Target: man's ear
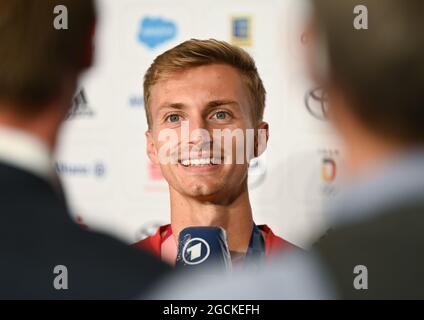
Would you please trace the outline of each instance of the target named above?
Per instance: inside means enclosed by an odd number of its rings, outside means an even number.
[[[149,158],[154,164],[159,164],[157,153],[155,146],[155,145],[152,134],[150,130],[147,130],[145,134],[146,138],[146,151]]]
[[[255,131],[255,145],[254,156],[257,157],[261,156],[263,154],[267,147],[269,136],[269,127],[268,123],[265,122],[261,122],[257,127]]]

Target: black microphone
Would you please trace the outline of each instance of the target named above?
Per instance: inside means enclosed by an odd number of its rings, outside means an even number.
[[[178,248],[178,253],[176,263],[177,267],[193,268],[197,269],[204,265],[221,267],[225,270],[232,270],[231,258],[227,243],[227,238],[225,230],[219,227],[189,227],[182,230],[179,235]]]

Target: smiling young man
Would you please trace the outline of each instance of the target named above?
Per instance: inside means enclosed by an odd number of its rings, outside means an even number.
[[[238,264],[255,252],[262,256],[268,256],[278,250],[291,247],[289,243],[275,235],[267,225],[255,226],[248,191],[248,176],[249,160],[260,155],[264,151],[268,134],[268,124],[262,121],[265,104],[266,92],[253,60],[244,50],[221,41],[193,39],[185,42],[157,57],[145,75],[144,88],[144,98],[149,129],[146,133],[147,143],[147,153],[152,162],[160,165],[163,175],[169,184],[171,211],[171,224],[160,227],[156,234],[137,243],[136,246],[149,250],[171,264],[176,264],[178,235],[185,227],[200,226],[212,226],[225,228],[232,263]]]

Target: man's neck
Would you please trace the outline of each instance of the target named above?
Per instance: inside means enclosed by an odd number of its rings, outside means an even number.
[[[171,223],[174,236],[177,242],[179,234],[184,228],[194,226],[213,226],[225,228],[227,234],[229,250],[235,252],[246,252],[248,247],[253,227],[252,210],[250,204],[247,185],[242,192],[229,204],[221,205],[209,202],[204,202],[191,198],[183,196],[170,187],[171,201]]]
[[[19,116],[12,112],[0,112],[0,126],[23,132],[39,140],[43,143],[48,147],[50,152],[53,152],[56,143],[57,133],[59,129],[60,121],[55,113],[46,113],[38,115],[31,116]]]
[[[350,180],[354,180],[368,176],[377,169],[385,162],[395,157],[407,148],[399,142],[392,140],[393,141],[383,139],[383,138],[370,135],[363,137],[358,132],[357,139],[350,139],[346,144],[346,151],[345,149],[346,160],[347,178]]]
[[[0,120],[0,161],[3,165],[7,165],[12,167],[35,175],[56,185],[56,176],[54,170],[52,152],[48,144],[37,136],[21,128],[4,125]]]

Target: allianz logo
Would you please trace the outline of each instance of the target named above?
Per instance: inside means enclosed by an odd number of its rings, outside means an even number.
[[[86,176],[103,177],[106,173],[106,169],[104,163],[99,162],[92,164],[71,164],[63,162],[56,162],[56,170],[59,175],[74,176]]]

